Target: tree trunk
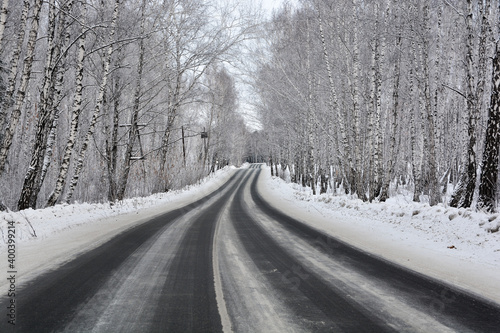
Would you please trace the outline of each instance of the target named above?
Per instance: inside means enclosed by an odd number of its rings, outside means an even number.
[[[36,0],[35,3],[32,15],[32,23],[29,34],[22,75],[20,84],[17,93],[13,111],[12,112],[10,121],[4,135],[1,149],[0,150],[0,176],[4,171],[8,155],[13,139],[21,114],[21,109],[24,103],[26,92],[30,79],[31,75],[37,36],[38,32],[40,13],[43,1],[41,0]],[[15,72],[14,76],[9,84],[13,86],[15,83]],[[24,20],[24,15],[28,15],[24,11],[27,10],[26,5],[23,9],[23,18]],[[9,97],[6,98],[6,103],[9,103]],[[4,108],[5,113],[8,108]]]
[[[6,23],[8,11],[9,4],[9,0],[3,0],[2,5],[0,12],[0,52],[2,49],[3,41],[3,37]]]
[[[117,182],[117,170],[118,148],[118,140],[119,118],[120,96],[121,96],[120,81],[119,77],[115,77],[112,109],[113,111],[112,123],[111,138],[109,142],[106,138],[106,156],[108,180],[108,199],[111,203],[117,200],[118,185]],[[120,54],[117,58],[121,60],[121,51]],[[110,133],[107,127],[106,133]]]
[[[352,143],[354,146],[354,151],[355,161],[353,178],[354,184],[354,190],[358,197],[364,201],[368,201],[365,193],[363,181],[363,162],[361,156],[361,147],[360,122],[361,118],[360,116],[361,96],[359,91],[360,85],[360,56],[358,34],[358,27],[354,26],[352,33],[353,42],[352,49],[353,47],[352,66],[352,86],[351,88],[353,96],[353,105],[352,110],[354,121],[354,125],[352,139]],[[359,6],[357,0],[353,0],[354,9],[353,12],[353,24],[356,25],[359,21],[357,18],[356,11]]]
[[[144,64],[144,57],[145,49],[144,45],[145,21],[145,13],[146,0],[143,0],[141,8],[141,21],[139,47],[139,59],[137,71],[136,87],[135,88],[134,101],[130,123],[130,127],[124,162],[123,163],[123,168],[119,182],[117,194],[117,200],[123,200],[128,180],[131,164],[131,160],[133,153],[133,147],[139,135],[138,126],[137,122],[138,122],[140,106],[140,99],[142,91],[142,85],[141,87]]]
[[[341,144],[338,143],[338,138],[336,132],[332,136],[334,137],[336,149],[336,155],[339,168],[341,168],[346,160],[348,166],[352,166],[352,159],[348,142],[345,124],[343,115],[339,106],[331,65],[324,34],[321,13],[321,9],[318,7],[318,15],[319,29],[327,73],[329,80],[329,86],[330,92],[329,99],[329,107],[331,114],[336,116],[336,122],[338,131],[340,131],[341,140]],[[342,144],[343,155],[340,147]],[[349,185],[345,184],[347,188]]]
[[[4,127],[7,117],[8,112],[12,105],[14,97],[16,81],[16,77],[18,73],[18,67],[23,44],[24,40],[25,31],[27,27],[27,20],[30,4],[28,0],[25,0],[23,6],[21,17],[20,27],[17,32],[17,36],[16,45],[11,58],[10,63],[10,68],[7,88],[5,94],[3,102],[0,111],[0,148],[2,147],[4,138]],[[0,175],[2,174],[1,167],[0,169]]]
[[[429,44],[427,37],[430,37],[429,12],[429,1],[427,0],[424,5],[424,28],[427,33],[424,38],[424,42],[422,48],[422,61],[424,81],[424,98],[425,112],[428,128],[427,127],[428,139],[427,143],[429,171],[428,177],[429,191],[429,203],[432,207],[440,202],[440,196],[439,185],[437,175],[436,143],[435,140],[435,124],[434,115],[432,110],[432,106],[430,90],[429,58],[428,54]]]
[[[109,44],[104,62],[104,71],[101,83],[99,88],[99,92],[91,122],[84,141],[82,145],[73,176],[67,193],[65,199],[66,203],[70,201],[78,182],[80,174],[83,168],[83,165],[90,140],[94,132],[98,116],[103,105],[104,97],[106,89],[107,80],[110,72],[111,56],[113,52],[114,39],[119,9],[120,0],[116,0],[113,13],[113,18],[111,24],[111,30],[109,38]]]
[[[399,33],[396,39],[396,51],[397,53],[394,65],[394,80],[392,97],[393,101],[390,123],[389,152],[389,156],[382,185],[379,201],[384,202],[389,198],[389,189],[390,183],[394,175],[395,164],[396,156],[395,152],[397,129],[397,118],[399,110],[399,98],[400,72],[401,54],[399,50],[401,50],[401,41],[402,43],[401,33]]]
[[[466,68],[467,82],[467,94],[468,126],[468,142],[466,156],[466,160],[459,183],[456,188],[453,194],[450,202],[450,206],[467,208],[471,206],[475,189],[476,179],[476,169],[477,167],[475,146],[476,142],[476,130],[479,113],[477,105],[478,100],[474,90],[474,73],[473,44],[474,37],[473,24],[473,7],[472,0],[467,0],[468,6],[468,14],[466,19],[467,33],[467,41],[466,45],[467,53],[467,64]]]
[[[79,42],[76,75],[76,87],[73,99],[72,114],[69,137],[64,151],[62,160],[54,189],[49,197],[46,206],[54,206],[60,198],[66,182],[69,168],[76,138],[78,132],[79,118],[82,108],[83,82],[84,63],[85,55],[86,36],[85,32],[87,28],[85,24],[85,20],[87,15],[87,5],[85,0],[82,4],[81,34]]]
[[[34,144],[28,169],[26,173],[20,197],[18,203],[18,209],[21,210],[28,208],[36,209],[36,204],[38,193],[36,188],[36,184],[40,176],[41,171],[47,146],[47,142],[51,127],[53,123],[53,103],[51,94],[53,85],[54,76],[53,65],[54,57],[58,57],[55,53],[56,13],[55,0],[49,0],[49,17],[48,24],[47,49],[44,80],[40,94],[39,114]]]
[[[492,89],[490,106],[488,114],[488,118],[485,142],[480,179],[478,204],[478,209],[483,209],[490,212],[494,211],[496,206],[497,186],[499,161],[500,129],[500,45],[497,41],[495,55],[493,59]]]
[[[416,111],[415,108],[415,102],[412,102],[410,109],[410,131],[411,135],[410,139],[412,162],[412,170],[414,185],[414,190],[413,201],[418,202],[420,201],[420,196],[423,190],[422,177],[422,148],[421,135],[417,132],[417,128],[415,116]],[[417,76],[415,68],[411,67],[409,75],[410,95],[414,98],[419,95],[415,93],[415,83]],[[411,41],[411,46],[413,57],[413,66],[417,67],[416,50],[415,41]]]

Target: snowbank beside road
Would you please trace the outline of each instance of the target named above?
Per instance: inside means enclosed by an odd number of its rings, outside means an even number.
[[[468,209],[457,209],[440,205],[431,207],[427,204],[411,202],[411,197],[402,195],[392,198],[385,203],[368,203],[338,195],[326,194],[313,196],[310,190],[299,185],[286,182],[276,177],[271,177],[269,169],[265,167],[259,180],[259,190],[267,201],[284,212],[354,246],[416,271],[447,282],[500,303],[500,289],[497,284],[500,274],[500,232],[490,232],[497,230],[500,223],[500,214],[487,214]]]
[[[180,208],[209,194],[225,183],[234,173],[236,169],[232,167],[227,167],[204,179],[198,184],[186,187],[182,190],[152,195],[147,197],[127,199],[113,205],[107,204],[84,204],[58,205],[50,208],[17,212],[0,212],[0,229],[2,237],[0,241],[0,271],[4,273],[12,269],[7,269],[8,265],[7,245],[9,221],[15,228],[15,248],[13,266],[18,275],[17,286],[20,286],[33,278],[70,260],[82,253],[92,249],[102,244],[117,234],[127,229],[149,220],[154,217],[174,209]],[[0,294],[5,296],[9,280],[1,278],[0,283]]]
[[[34,239],[42,240],[51,237],[65,230],[72,229],[83,225],[96,224],[105,224],[104,220],[126,214],[139,214],[144,211],[153,208],[159,208],[159,212],[174,209],[203,197],[222,185],[234,172],[235,167],[227,167],[202,180],[197,184],[185,187],[184,189],[165,193],[160,193],[145,197],[139,197],[127,199],[112,204],[108,203],[86,203],[62,204],[43,209],[29,209],[18,212],[0,212],[0,229],[1,235],[0,248],[5,247],[7,237],[6,222],[14,222],[16,226],[16,243],[22,243]]]

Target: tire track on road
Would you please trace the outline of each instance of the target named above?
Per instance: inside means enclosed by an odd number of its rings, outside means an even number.
[[[393,332],[395,331],[386,325],[378,318],[373,316],[354,304],[341,291],[333,288],[306,267],[302,267],[300,263],[274,241],[262,228],[246,210],[244,206],[243,186],[240,186],[230,207],[230,214],[233,225],[245,249],[261,272],[281,295],[285,303],[297,318],[298,324],[311,331],[362,332]],[[253,172],[255,182],[260,171]]]
[[[186,213],[201,206],[209,200],[223,192],[232,184],[238,183],[243,175],[241,171],[237,171],[225,184],[207,196],[190,204],[157,217],[147,222],[122,232],[104,244],[51,271],[39,276],[20,288],[17,293],[17,317],[15,328],[8,324],[6,320],[0,322],[0,331],[5,332],[12,330],[27,332],[49,332],[63,330],[74,318],[82,304],[86,304],[103,288],[113,275],[129,257],[150,239],[170,226],[172,222]],[[8,300],[4,298],[0,303],[0,307],[6,308]],[[95,310],[97,319],[100,310],[97,306]],[[113,290],[107,292],[112,294]]]
[[[333,237],[327,235],[293,218],[274,208],[259,195],[257,188],[257,177],[255,177],[251,185],[251,197],[257,207],[274,221],[282,226],[287,230],[307,242],[318,250],[329,256],[334,260],[342,262],[346,266],[351,266],[353,270],[373,279],[382,281],[393,289],[398,298],[410,299],[413,305],[444,325],[463,331],[465,330],[485,332],[494,331],[500,326],[500,309],[498,305],[458,289],[452,286],[395,264],[366,252],[355,248]]]
[[[214,236],[218,219],[229,199],[240,184],[245,174],[241,174],[239,178],[233,182],[226,192],[211,205],[205,209],[205,213],[196,218],[186,232],[184,238],[178,248],[170,268],[160,296],[159,305],[153,320],[152,331],[175,332],[221,332],[223,328],[219,311],[215,289],[213,264]]]

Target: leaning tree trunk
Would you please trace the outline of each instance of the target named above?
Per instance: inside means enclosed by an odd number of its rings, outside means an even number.
[[[64,97],[62,93],[66,68],[65,60],[63,61],[67,56],[67,51],[69,47],[71,34],[70,29],[67,29],[69,19],[71,19],[70,12],[74,3],[74,0],[68,0],[61,8],[62,18],[60,22],[57,35],[64,39],[62,42],[56,44],[55,49],[54,76],[53,85],[50,93],[52,113],[52,121],[46,146],[46,150],[40,174],[35,185],[34,193],[38,195],[52,161],[53,150],[56,143],[56,139],[59,117],[61,111],[57,109]],[[63,46],[65,50],[62,50]]]
[[[99,88],[99,92],[94,111],[86,136],[81,148],[73,176],[67,193],[64,201],[69,202],[73,195],[75,189],[78,183],[80,174],[82,170],[90,140],[93,135],[99,114],[102,107],[106,90],[106,85],[110,70],[111,58],[114,47],[114,39],[118,16],[120,0],[116,0],[115,3],[111,25],[111,29],[109,37],[109,44],[104,62],[104,71],[101,83]]]
[[[19,87],[18,88],[13,111],[12,112],[10,121],[5,131],[3,138],[2,146],[0,150],[0,175],[3,173],[9,152],[13,139],[21,114],[21,109],[24,103],[27,88],[30,80],[34,58],[34,54],[38,32],[40,13],[43,0],[36,0],[32,15],[32,23],[28,39],[27,48],[24,60],[24,66]],[[15,84],[15,71],[13,70],[14,77],[10,78],[9,86],[13,87]],[[24,20],[27,14],[26,1],[23,9],[22,20]],[[10,102],[8,98],[12,96],[7,96],[6,101],[7,106]],[[21,31],[19,37],[23,35],[24,31]],[[7,108],[4,108],[3,113],[7,112]],[[20,48],[15,50],[20,53]],[[13,57],[13,65],[15,59]],[[13,67],[17,68],[17,64]]]
[[[7,90],[6,88],[4,99],[0,109],[0,147],[1,149],[4,139],[4,135],[3,131],[7,116],[9,110],[12,105],[15,89],[19,61],[22,49],[27,21],[28,13],[30,4],[28,0],[25,0],[23,6],[20,23],[20,26],[18,27],[17,36],[16,46],[12,54],[10,61],[10,66],[9,75],[7,83]],[[0,170],[0,175],[2,173]]]
[[[85,22],[87,8],[86,1],[83,1],[82,6],[82,21],[81,34],[79,42],[76,75],[76,87],[73,99],[72,112],[72,116],[70,126],[70,132],[63,155],[62,162],[60,166],[58,175],[54,189],[49,197],[46,206],[54,206],[59,199],[66,183],[70,163],[78,130],[79,118],[82,107],[83,83],[84,62],[85,54],[86,35],[85,32],[87,28]]]
[[[53,111],[50,99],[51,89],[53,86],[53,65],[54,57],[57,56],[54,45],[55,41],[56,23],[56,15],[55,0],[49,0],[49,18],[48,23],[47,48],[44,79],[40,93],[39,114],[34,143],[28,170],[25,175],[24,181],[20,197],[18,201],[18,209],[21,210],[28,208],[36,209],[36,204],[38,192],[35,191],[35,185],[40,175],[42,165],[46,149],[48,138],[53,121]]]

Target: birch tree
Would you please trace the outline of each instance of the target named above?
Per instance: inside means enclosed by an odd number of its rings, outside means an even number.
[[[42,0],[36,0],[33,9],[30,31],[29,31],[26,54],[23,63],[24,67],[21,76],[21,81],[18,87],[13,108],[8,125],[4,133],[0,138],[2,141],[0,151],[0,176],[4,171],[12,141],[21,115],[21,109],[25,100],[26,91],[31,77],[36,41],[38,33],[39,21],[42,4]],[[22,15],[22,23],[19,31],[16,49],[12,58],[11,74],[9,78],[9,86],[3,108],[3,114],[2,118],[5,117],[10,106],[10,99],[14,97],[15,81],[17,73],[17,65],[21,52],[25,27],[29,8],[29,1],[25,0]],[[0,118],[0,125],[2,125]]]
[[[60,52],[63,47],[62,45],[65,41],[64,30],[67,24],[66,19],[71,3],[64,4],[59,12],[56,7],[55,0],[50,0],[48,4],[49,6],[49,11],[47,43],[47,50],[45,64],[45,70],[42,88],[40,93],[39,114],[34,144],[28,169],[26,173],[22,190],[18,205],[18,209],[35,208],[39,191],[43,181],[42,168],[47,169],[48,166],[43,162],[49,163],[51,159],[45,159],[48,147],[48,142],[50,134],[55,135],[55,127],[52,132],[52,126],[56,125],[57,121],[54,123],[56,116],[57,95],[55,86],[58,79],[62,81],[61,65]],[[56,22],[58,17],[59,23]]]
[[[389,187],[394,174],[396,159],[396,143],[398,115],[400,112],[400,101],[399,93],[400,87],[401,69],[402,35],[400,24],[397,17],[397,8],[393,8],[396,14],[394,15],[396,24],[396,30],[398,30],[395,42],[394,67],[394,72],[392,96],[392,103],[389,124],[390,129],[389,138],[389,157],[385,171],[379,200],[384,203],[389,197]]]
[[[2,49],[3,43],[3,37],[7,20],[8,9],[9,5],[9,0],[3,0],[2,2],[2,6],[0,10],[0,50]]]
[[[472,0],[467,0],[467,8],[466,25],[467,31],[466,48],[467,52],[466,57],[466,93],[468,116],[467,132],[468,138],[467,149],[465,155],[465,163],[463,164],[461,176],[458,184],[453,194],[450,202],[450,206],[455,207],[470,207],[473,199],[476,182],[477,173],[476,148],[476,130],[479,114],[479,103],[477,94],[475,90],[476,84],[474,65],[474,56],[473,5]]]
[[[145,14],[146,0],[143,0],[141,7],[140,33],[139,46],[139,58],[137,68],[137,74],[132,112],[129,125],[128,140],[126,147],[125,157],[117,191],[117,199],[121,201],[124,197],[130,171],[131,163],[134,157],[133,152],[134,145],[136,141],[140,140],[138,123],[142,89],[142,85],[144,65],[145,45],[144,47],[145,31]],[[142,155],[137,158],[143,158]]]
[[[104,60],[103,68],[104,68],[103,74],[99,88],[99,91],[94,110],[87,133],[81,147],[72,179],[65,197],[64,201],[68,202],[71,198],[78,183],[79,177],[81,173],[90,141],[95,129],[96,123],[102,107],[106,88],[107,80],[109,75],[111,62],[111,57],[114,49],[115,35],[115,31],[119,14],[120,0],[116,0],[114,6],[108,41],[108,45]]]
[[[59,199],[63,191],[66,182],[71,159],[73,152],[79,124],[79,119],[82,109],[83,83],[86,37],[87,28],[86,26],[87,6],[86,1],[82,1],[81,27],[77,55],[76,77],[75,88],[72,107],[70,129],[69,136],[64,151],[61,163],[54,188],[48,199],[46,206],[54,206]]]
[[[481,169],[479,192],[477,207],[491,212],[496,209],[498,186],[499,148],[500,150],[500,47],[498,39],[497,39],[495,51],[492,61],[493,65],[492,74],[492,80],[490,104],[488,111],[487,126],[485,137],[485,141]],[[497,32],[497,37],[500,36],[500,28]],[[500,18],[497,18],[497,26],[500,22]],[[489,6],[489,1],[487,1],[487,9]],[[498,8],[500,14],[500,2]]]

